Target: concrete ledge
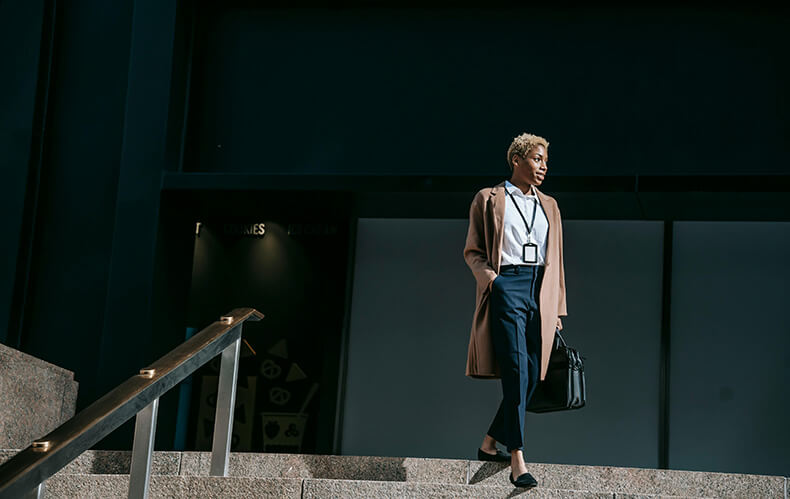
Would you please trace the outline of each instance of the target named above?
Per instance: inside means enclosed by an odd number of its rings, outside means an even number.
[[[25,448],[35,440],[45,435],[73,416],[75,412],[78,386],[72,372],[46,362],[4,345],[0,343],[0,448]]]
[[[605,499],[613,499],[611,493],[593,493],[586,491],[564,490],[538,487],[531,489],[521,489],[511,486],[485,486],[397,482],[306,479],[304,485],[304,499],[331,498],[363,499],[374,497],[379,498],[477,498],[484,499],[505,498],[523,495],[526,497],[568,499],[584,498]]]
[[[257,454],[231,453],[228,473],[232,476],[266,476],[288,478],[311,478],[334,479],[445,483],[466,484],[467,462],[459,460],[414,458],[342,456],[283,454]],[[210,455],[206,452],[183,452],[181,475],[208,476]]]
[[[413,458],[231,453],[229,472],[231,478],[300,480],[317,481],[312,486],[317,497],[320,491],[342,490],[377,490],[388,483],[404,493],[411,494],[411,486],[426,485],[434,488],[420,490],[425,494],[438,496],[459,494],[466,498],[466,489],[455,490],[454,486],[472,487],[477,493],[498,494],[505,489],[515,492],[508,478],[511,469],[504,464],[462,460]],[[786,478],[775,476],[615,467],[528,463],[527,467],[538,481],[540,489],[597,495],[624,497],[785,497]],[[153,463],[153,475],[174,478],[216,480],[207,476],[210,456],[209,452],[155,452]],[[77,476],[90,474],[121,477],[129,472],[130,451],[87,451],[57,475]],[[16,451],[0,451],[0,463]]]
[[[468,498],[491,499],[506,498],[528,494],[524,497],[567,499],[664,498],[675,498],[678,496],[656,495],[626,495],[578,490],[555,489],[542,487],[527,490],[515,488],[511,485],[498,486],[418,483],[414,482],[370,481],[322,479],[297,479],[240,477],[152,476],[149,492],[151,498],[248,498],[265,497],[317,499],[330,497],[351,499],[366,498]],[[59,474],[47,482],[45,497],[50,498],[96,497],[107,498],[125,498],[128,490],[128,475],[78,475]]]
[[[541,485],[548,487],[581,490],[603,491],[621,494],[631,493],[699,497],[783,497],[784,478],[776,476],[673,470],[661,470],[636,468],[528,463],[527,467]],[[497,484],[508,483],[509,468],[482,462],[472,461],[470,465],[470,483],[488,483]]]
[[[116,475],[129,474],[131,458],[131,451],[88,450],[75,459],[57,474],[81,474]],[[152,459],[152,475],[179,475],[182,456],[182,452],[166,452],[156,451]],[[18,450],[0,450],[0,464],[11,458]]]
[[[239,498],[270,497],[299,499],[302,495],[302,479],[285,479],[238,477],[221,478],[168,476],[151,476],[149,492],[151,498]],[[128,494],[128,475],[78,475],[58,474],[46,482],[45,498],[126,498]]]

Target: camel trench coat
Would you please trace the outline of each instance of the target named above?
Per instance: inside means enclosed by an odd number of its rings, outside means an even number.
[[[481,189],[475,196],[471,204],[469,226],[463,255],[476,280],[476,304],[473,317],[466,369],[466,375],[473,378],[496,379],[500,377],[499,367],[496,362],[489,324],[490,319],[488,299],[492,283],[499,273],[504,230],[503,223],[507,198],[504,181],[493,187]],[[565,291],[561,217],[556,200],[534,188],[548,220],[548,231],[544,275],[539,295],[541,328],[540,381],[545,379],[555,335],[555,328],[563,329],[560,317],[567,315]]]

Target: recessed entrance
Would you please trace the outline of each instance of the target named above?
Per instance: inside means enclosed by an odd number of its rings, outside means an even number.
[[[342,199],[333,196],[281,193],[243,193],[232,202],[201,196],[199,220],[195,221],[191,279],[189,291],[186,336],[195,333],[235,307],[253,307],[265,315],[264,320],[245,324],[237,387],[232,446],[232,451],[331,453],[334,439],[343,324],[345,315],[349,242],[349,218]],[[196,372],[182,394],[179,402],[176,447],[210,451],[219,363],[218,357]]]

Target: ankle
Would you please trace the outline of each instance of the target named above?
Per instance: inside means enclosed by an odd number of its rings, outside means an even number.
[[[488,435],[486,435],[483,440],[482,444],[480,448],[483,450],[495,451],[497,450],[496,446],[496,442],[493,438]]]
[[[516,478],[526,472],[526,467],[524,463],[519,463],[521,464],[511,464],[510,469],[511,467],[511,472],[514,478]]]

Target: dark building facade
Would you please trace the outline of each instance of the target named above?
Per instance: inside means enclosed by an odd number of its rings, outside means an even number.
[[[80,385],[79,410],[231,308],[254,306],[268,317],[248,329],[241,378],[252,406],[245,450],[280,449],[296,443],[266,437],[267,428],[294,426],[304,434],[297,450],[321,453],[341,452],[359,219],[466,219],[473,193],[508,176],[504,153],[512,137],[527,130],[550,139],[550,176],[543,189],[557,198],[565,220],[661,222],[661,298],[657,466],[668,466],[670,384],[673,223],[685,221],[787,222],[790,218],[790,67],[786,63],[788,12],[726,7],[619,8],[615,7],[522,8],[514,5],[401,7],[361,2],[287,8],[248,2],[11,0],[0,3],[2,185],[6,234],[0,266],[0,341],[75,372]],[[157,447],[200,447],[204,380],[213,375],[211,365],[194,375],[187,417],[177,391],[163,399]],[[129,423],[100,444],[112,448],[131,446]]]

